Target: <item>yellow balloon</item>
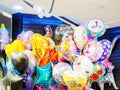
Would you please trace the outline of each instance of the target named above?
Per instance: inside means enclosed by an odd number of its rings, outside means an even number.
[[[30,42],[32,47],[33,52],[34,54],[38,61],[39,60],[40,61],[45,55],[48,51],[49,47],[49,42],[46,38],[45,40],[45,37],[37,33],[35,33],[31,38]]]
[[[15,40],[10,44],[7,45],[5,49],[6,54],[9,59],[10,57],[10,56],[13,51],[22,52],[25,50],[25,47],[23,43],[22,42],[22,41],[15,39],[17,40]]]

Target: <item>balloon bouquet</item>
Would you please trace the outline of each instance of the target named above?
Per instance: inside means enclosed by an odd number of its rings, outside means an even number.
[[[98,19],[93,19],[88,22],[86,26],[70,27],[72,26],[66,25],[62,25],[57,27],[55,31],[55,36],[56,46],[52,38],[53,33],[51,28],[49,27],[51,26],[46,26],[46,33],[44,36],[38,33],[35,33],[31,31],[24,31],[22,32],[18,35],[16,40],[15,40],[10,44],[6,45],[5,50],[8,59],[7,62],[6,67],[7,67],[6,71],[7,73],[2,76],[0,82],[1,87],[5,89],[6,86],[9,87],[14,83],[21,81],[23,85],[19,85],[19,88],[21,88],[24,90],[88,90],[92,89],[90,87],[92,82],[96,82],[101,79],[107,70],[113,65],[108,59],[110,55],[113,48],[113,46],[111,42],[106,39],[105,39],[98,41],[97,38],[101,36],[105,33],[105,27],[102,21]],[[3,70],[3,64],[0,70]]]

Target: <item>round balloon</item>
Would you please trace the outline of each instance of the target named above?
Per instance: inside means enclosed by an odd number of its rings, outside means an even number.
[[[75,27],[74,30],[74,40],[77,46],[81,51],[86,44],[87,42],[87,33],[85,27],[81,26],[77,27]]]
[[[83,50],[83,54],[89,58],[91,58],[89,59],[93,62],[97,62],[95,61],[99,60],[102,55],[103,51],[104,51],[101,44],[99,43],[101,42],[97,42],[94,41],[87,43]]]
[[[84,75],[85,74],[89,76],[92,74],[93,70],[93,65],[91,60],[87,57],[82,55],[83,56],[78,56],[75,60],[73,64],[73,68],[75,72],[79,73],[80,75]]]
[[[54,66],[53,69],[53,74],[52,72],[53,76],[53,77],[58,83],[65,84],[62,77],[64,72],[67,70],[72,70],[72,67],[68,64],[64,62],[60,62]]]
[[[106,39],[101,40],[99,41],[102,46],[103,50],[104,50],[102,54],[102,55],[99,60],[102,61],[108,58],[109,58],[110,54],[111,54],[111,50],[112,46],[110,41]]]
[[[64,58],[66,60],[70,61],[74,59],[77,53],[77,48],[71,36],[69,35],[67,35],[63,37],[61,44],[61,51]]]
[[[66,34],[69,35],[73,35],[73,30],[71,26],[69,25],[63,25],[65,24],[58,26],[55,30],[55,42],[56,40],[57,44],[60,44],[64,35]]]

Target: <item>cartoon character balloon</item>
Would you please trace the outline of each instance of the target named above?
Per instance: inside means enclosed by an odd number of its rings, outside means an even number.
[[[77,46],[81,51],[85,45],[86,45],[88,37],[87,38],[87,33],[85,27],[81,26],[77,27],[75,27],[74,30],[74,40]]]
[[[64,59],[69,61],[74,60],[75,57],[77,53],[77,48],[72,38],[73,37],[69,35],[65,35],[62,40],[61,45],[61,51]]]
[[[103,50],[102,46],[99,42],[93,41],[88,43],[87,43],[83,50],[83,54],[89,58],[90,58],[91,61],[94,62],[98,61],[101,57],[104,50]]]

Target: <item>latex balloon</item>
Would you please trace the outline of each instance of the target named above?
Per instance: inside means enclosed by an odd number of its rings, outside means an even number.
[[[36,79],[34,83],[34,84],[38,84],[42,87],[44,87],[48,90],[49,87],[53,79],[52,76],[52,68],[51,63],[46,64],[48,65],[42,67],[38,66],[36,66]]]
[[[69,61],[74,60],[75,57],[77,53],[77,48],[71,36],[69,35],[65,35],[62,40],[61,45],[61,51],[64,59]]]
[[[24,45],[21,41],[16,39],[17,40],[15,40],[10,44],[7,45],[5,49],[6,54],[9,59],[10,57],[10,56],[13,51],[22,52],[25,50],[25,46]]]
[[[63,75],[63,79],[65,83],[68,87],[70,90],[82,90],[82,88],[86,85],[87,81],[87,76],[85,75],[81,75],[81,76],[76,73],[75,71],[68,70],[64,72]]]
[[[33,52],[29,50],[25,50],[24,53],[25,54],[28,56],[28,69],[29,67],[31,71],[34,72],[35,70],[35,65],[37,65],[37,63],[38,63],[36,59],[32,53]]]
[[[103,50],[104,50],[101,57],[100,57],[99,61],[102,61],[110,57],[111,51],[112,45],[111,47],[111,42],[109,40],[105,39],[99,41],[102,46]]]
[[[72,67],[68,64],[64,62],[60,62],[54,66],[53,69],[53,74],[52,72],[53,77],[58,83],[65,84],[63,78],[62,79],[63,73],[67,70],[72,70]]]
[[[0,49],[5,49],[5,46],[10,43],[10,39],[7,29],[5,28],[5,24],[1,24],[0,33]]]
[[[12,52],[11,57],[12,62],[14,66],[20,73],[24,73],[28,66],[28,61],[29,63],[27,55],[23,53],[17,52]]]
[[[6,90],[5,87],[5,86],[2,80],[0,80],[0,90]]]
[[[44,39],[46,38],[41,35],[37,33],[36,33],[32,36],[31,41],[32,49],[35,56],[38,61],[40,61],[49,50],[49,46],[48,48],[49,45],[49,41],[46,39]]]
[[[88,37],[87,38],[87,33],[85,27],[81,26],[77,27],[75,27],[74,30],[74,40],[77,46],[81,51],[85,45],[86,45]]]
[[[22,31],[22,33],[20,33],[17,37],[17,39],[19,39],[23,42],[27,49],[31,49],[31,47],[30,40],[32,36],[34,33],[34,32],[29,30],[29,31],[24,32],[26,31]]]
[[[89,58],[91,58],[89,59],[93,62],[95,62],[100,59],[104,50],[103,51],[102,45],[98,42],[93,41],[88,43],[87,43],[83,50],[83,54]]]
[[[78,56],[73,63],[73,70],[81,75],[86,75],[90,76],[93,72],[93,65],[91,61],[88,57],[84,56]]]

